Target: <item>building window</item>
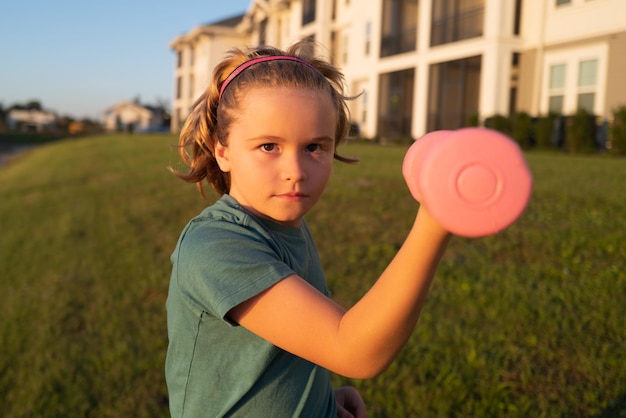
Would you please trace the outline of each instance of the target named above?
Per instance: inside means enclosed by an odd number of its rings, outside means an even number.
[[[177,51],[177,68],[180,68],[182,65],[182,51]]]
[[[330,63],[333,65],[337,65],[338,55],[339,54],[338,47],[337,36],[338,38],[338,32],[333,30],[330,34]]]
[[[564,64],[558,64],[550,66],[549,84],[549,88],[552,92],[552,90],[562,89],[565,87],[566,65]]]
[[[549,79],[548,88],[549,92],[548,101],[548,111],[551,113],[562,114],[563,110],[566,74],[566,64],[557,64],[551,66],[549,72]]]
[[[367,106],[368,96],[367,91],[363,91],[361,95],[361,124],[365,124],[367,120]]]
[[[179,99],[181,98],[182,92],[182,78],[179,76],[176,81],[176,98]]]
[[[572,3],[571,2],[571,0],[556,0],[556,5],[558,6],[568,4]]]
[[[427,130],[456,129],[467,126],[470,118],[477,115],[479,110],[478,106],[479,102],[481,67],[482,60],[480,55],[468,58],[430,65],[429,84],[428,115]]]
[[[258,43],[261,46],[266,45],[267,39],[267,30],[268,20],[269,19],[265,18],[258,23],[258,32],[259,36]]]
[[[519,68],[520,62],[521,54],[517,52],[512,53],[512,57],[511,64],[513,68]]]
[[[384,57],[416,50],[417,39],[418,5],[418,0],[383,0],[383,6],[381,32],[381,49],[380,56]]]
[[[590,113],[594,114],[595,97],[595,93],[579,93],[577,99],[577,105],[578,109],[582,109]]]
[[[592,87],[596,87],[597,71],[597,60],[587,60],[579,62],[579,69],[578,86],[579,88]]]
[[[515,3],[515,11],[513,29],[513,34],[516,35],[520,35],[521,31],[521,26],[522,4],[522,0],[516,0]]]
[[[411,137],[411,129],[413,105],[413,92],[414,88],[415,68],[379,75],[379,89],[378,134],[380,137],[390,139],[407,137]]]
[[[481,36],[483,35],[484,15],[484,0],[433,0],[431,31],[431,46],[435,46]]]
[[[365,54],[367,57],[370,53],[371,47],[371,34],[372,30],[371,23],[369,20],[366,24],[365,31]]]
[[[521,54],[517,52],[512,53],[511,64],[510,84],[509,93],[509,115],[514,115],[517,111],[517,100],[518,94],[519,74],[519,70]]]
[[[554,114],[562,114],[563,111],[564,97],[563,95],[550,95],[549,98],[548,105],[548,109],[549,113]]]
[[[578,86],[577,109],[583,109],[591,113],[594,113],[595,98],[595,94],[597,79],[597,67],[598,61],[595,59],[591,60],[579,61]]]
[[[176,108],[175,112],[176,116],[176,124],[175,128],[178,129],[180,129],[183,125],[184,121],[182,117],[182,112],[181,108]]]
[[[509,90],[509,115],[513,115],[516,113],[517,109],[517,102],[518,90],[517,86],[511,86]]]
[[[302,5],[302,26],[304,26],[315,21],[316,17],[316,0],[303,0]]]

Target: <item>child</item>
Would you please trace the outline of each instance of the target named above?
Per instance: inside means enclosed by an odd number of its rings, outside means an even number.
[[[172,256],[173,268],[167,303],[169,346],[165,365],[172,417],[203,417],[234,416],[247,417],[366,417],[364,403],[354,388],[331,389],[328,370],[351,378],[370,378],[384,371],[401,349],[413,331],[449,235],[422,207],[402,248],[372,288],[348,311],[331,301],[318,255],[303,216],[313,207],[322,194],[330,176],[333,160],[352,161],[337,154],[337,146],[345,139],[349,124],[342,75],[332,65],[311,56],[311,44],[300,42],[285,52],[266,47],[234,52],[215,69],[212,83],[196,103],[180,135],[181,157],[191,167],[187,173],[175,172],[182,179],[199,184],[205,179],[222,197],[186,225]]]

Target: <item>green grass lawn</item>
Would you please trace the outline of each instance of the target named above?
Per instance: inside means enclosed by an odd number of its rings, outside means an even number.
[[[169,256],[183,225],[206,205],[193,186],[182,182],[166,171],[169,164],[180,167],[176,152],[170,148],[176,137],[134,135],[87,138],[42,145],[0,169],[0,395],[3,417],[111,416],[168,417],[163,366],[167,344],[165,304],[170,270]],[[626,215],[626,160],[530,153],[527,157],[536,182],[530,207],[515,225],[497,236],[474,240],[455,237],[443,260],[415,335],[389,370],[373,380],[351,381],[335,376],[335,384],[357,385],[369,406],[371,417],[626,417]],[[355,301],[372,284],[400,246],[418,208],[399,173],[405,148],[350,144],[341,153],[359,156],[362,162],[355,166],[338,163],[326,195],[308,217],[335,298],[345,306]]]

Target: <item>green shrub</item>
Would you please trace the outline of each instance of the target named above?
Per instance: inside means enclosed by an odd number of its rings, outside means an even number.
[[[476,113],[472,113],[474,114],[469,115],[467,119],[467,126],[470,127],[475,127],[479,126],[480,122],[479,115]]]
[[[486,119],[484,125],[488,128],[498,131],[507,135],[511,135],[511,123],[510,119],[502,115],[497,114],[493,116]]]
[[[589,153],[597,150],[597,145],[595,137],[596,133],[596,125],[594,115],[583,109],[579,109],[574,115],[569,118],[566,130],[567,134],[566,139],[566,147],[569,152],[576,153]]]
[[[556,114],[551,114],[539,117],[536,124],[535,135],[536,143],[536,147],[540,149],[549,149],[555,147],[554,134],[554,130],[555,122],[558,117]]]
[[[626,106],[621,106],[613,111],[614,120],[611,129],[611,152],[617,154],[623,155],[626,154]]]
[[[533,135],[533,129],[531,116],[527,113],[523,112],[520,112],[513,115],[511,123],[511,134],[512,138],[516,141],[521,148],[526,149],[530,148],[531,144],[531,138]]]

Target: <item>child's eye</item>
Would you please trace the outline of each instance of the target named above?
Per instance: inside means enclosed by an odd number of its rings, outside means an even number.
[[[314,143],[312,144],[307,145],[306,150],[309,152],[318,152],[323,150],[322,144]]]
[[[267,152],[271,152],[275,150],[276,150],[276,144],[270,143],[266,144],[262,144],[261,147],[262,150]]]

